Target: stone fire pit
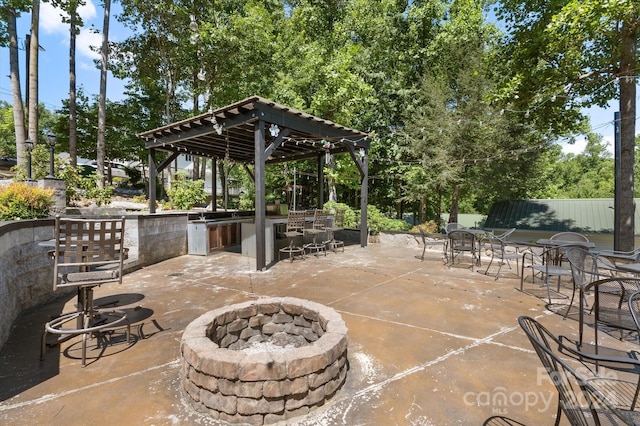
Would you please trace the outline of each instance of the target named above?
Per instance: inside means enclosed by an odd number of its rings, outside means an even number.
[[[196,410],[207,413],[216,419],[233,423],[268,424],[307,414],[330,399],[345,381],[347,369],[347,329],[341,317],[335,310],[317,303],[294,298],[266,298],[213,310],[199,317],[186,328],[182,339],[181,384],[186,398]]]

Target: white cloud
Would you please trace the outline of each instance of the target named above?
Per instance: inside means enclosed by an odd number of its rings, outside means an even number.
[[[41,3],[40,8],[40,27],[43,32],[50,34],[68,34],[68,25],[62,22],[61,14],[64,13],[59,9],[54,7],[49,3]]]
[[[587,143],[587,139],[583,137],[581,138],[577,138],[574,144],[562,143],[562,150],[565,155],[571,153],[576,155],[582,153],[586,147]],[[602,143],[606,146],[608,151],[613,155],[614,151],[614,135],[608,135],[602,137]]]
[[[77,37],[76,44],[77,54],[84,57],[91,59],[99,58],[99,54],[91,50],[91,46],[101,46],[101,35],[93,31],[91,27],[92,20],[98,15],[94,4],[91,0],[87,0],[85,5],[81,6],[77,11],[82,18],[84,25]],[[62,15],[68,15],[59,8],[55,8],[49,3],[41,3],[40,20],[40,25],[43,33],[60,36],[59,42],[67,47],[69,43],[69,28],[68,24],[62,22]]]
[[[92,50],[92,46],[95,47],[100,47],[102,43],[102,37],[101,33],[97,33],[89,29],[86,28],[81,31],[76,40],[76,45],[77,53],[88,59],[99,59],[100,57],[98,52]]]

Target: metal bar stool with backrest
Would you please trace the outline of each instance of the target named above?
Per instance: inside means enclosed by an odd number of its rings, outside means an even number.
[[[279,259],[281,259],[281,253],[287,253],[291,262],[293,261],[296,256],[300,256],[303,260],[305,250],[303,244],[299,245],[295,245],[295,240],[300,237],[303,237],[303,232],[305,225],[306,211],[294,211],[292,210],[288,212],[286,227],[284,234],[289,240],[288,246],[279,249]]]
[[[86,366],[86,356],[87,336],[96,336],[99,344],[106,331],[114,331],[126,324],[127,343],[130,341],[130,324],[124,312],[115,310],[109,311],[95,308],[93,298],[93,289],[103,284],[115,282],[122,283],[123,267],[125,254],[124,241],[124,230],[125,218],[113,219],[98,219],[94,220],[61,218],[57,216],[55,220],[55,249],[51,255],[54,261],[53,274],[53,290],[66,287],[76,287],[78,295],[77,311],[59,316],[45,324],[41,345],[41,359],[44,358],[47,334],[53,334],[61,336],[57,343],[77,335],[82,335],[82,366]],[[76,321],[75,327],[66,327],[64,325]]]
[[[335,233],[343,230],[344,228],[345,209],[341,208],[336,208],[331,226],[324,227],[327,233],[327,241],[324,242],[328,249],[332,250],[334,253],[337,252],[338,247],[342,247],[342,252],[344,252],[344,241],[335,239]]]
[[[313,220],[311,228],[305,228],[303,232],[312,235],[312,241],[304,245],[304,248],[309,251],[309,254],[313,254],[315,250],[316,255],[322,251],[326,257],[326,243],[317,241],[318,234],[326,233],[327,221],[328,213],[321,209],[315,209],[313,212]]]

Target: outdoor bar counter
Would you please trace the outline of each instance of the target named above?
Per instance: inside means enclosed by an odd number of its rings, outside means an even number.
[[[278,250],[288,244],[288,240],[283,236],[286,226],[287,220],[287,216],[275,215],[271,216],[267,215],[265,219],[265,251],[266,263],[269,264],[278,260]],[[242,254],[252,258],[256,258],[256,237],[255,239],[256,230],[255,221],[250,222],[245,222],[241,223]],[[313,214],[309,214],[306,218],[307,227],[311,227],[313,220]],[[329,222],[333,221],[333,217],[331,214],[328,218]]]

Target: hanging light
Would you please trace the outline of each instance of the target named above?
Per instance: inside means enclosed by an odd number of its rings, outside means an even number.
[[[277,137],[279,134],[280,130],[278,126],[278,125],[272,123],[269,128],[270,135],[273,137]]]
[[[199,27],[197,22],[196,19],[195,15],[190,15],[190,22],[189,27],[192,31],[197,32],[199,31]]]
[[[205,70],[201,68],[198,74],[197,73],[197,78],[201,81],[205,81],[206,77],[206,71],[203,71]]]

